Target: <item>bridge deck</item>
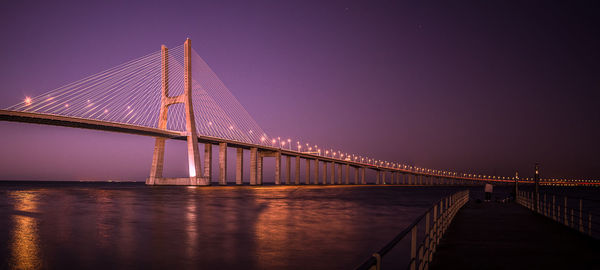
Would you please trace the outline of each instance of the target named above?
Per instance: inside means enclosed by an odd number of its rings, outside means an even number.
[[[471,201],[456,215],[455,219],[442,240],[431,265],[430,269],[600,269],[600,241],[594,240],[534,213],[519,205],[512,203],[507,204],[495,203],[476,203]]]

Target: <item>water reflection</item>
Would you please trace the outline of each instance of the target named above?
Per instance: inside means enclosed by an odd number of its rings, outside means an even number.
[[[0,255],[0,261],[7,261],[9,268],[27,269],[44,268],[126,269],[131,268],[185,269],[204,268],[233,269],[313,269],[352,268],[390,239],[433,201],[453,190],[417,190],[370,187],[355,188],[303,187],[221,187],[197,188],[173,187],[148,187],[142,184],[74,184],[47,184],[45,188],[18,185],[0,188],[0,236],[8,235],[6,243],[0,240],[0,248],[9,251]]]
[[[13,199],[13,203],[15,212],[12,216],[14,226],[12,231],[11,256],[11,267],[18,269],[39,269],[42,264],[39,247],[38,222],[34,216],[37,210],[37,192],[21,191],[14,191],[8,195]]]
[[[188,189],[187,204],[185,214],[185,230],[187,239],[186,252],[187,256],[191,258],[198,252],[197,247],[198,234],[197,227],[197,217],[196,212],[197,202],[195,194],[196,189],[195,188],[191,189]]]

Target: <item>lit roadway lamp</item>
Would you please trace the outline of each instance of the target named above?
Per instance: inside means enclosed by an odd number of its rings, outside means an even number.
[[[32,99],[30,97],[26,96],[24,100],[25,105],[27,106],[31,105],[32,101]]]
[[[299,143],[297,146],[298,152],[300,152],[302,147]]]
[[[291,139],[288,138],[287,140],[289,147],[290,152],[292,150],[291,147]]]
[[[272,146],[274,146],[276,142],[276,139],[272,139],[271,143],[272,141]]]

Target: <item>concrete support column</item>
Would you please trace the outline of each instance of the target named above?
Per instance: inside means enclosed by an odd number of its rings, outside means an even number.
[[[330,184],[334,185],[335,183],[336,175],[335,162],[332,162],[331,165],[331,175]]]
[[[384,170],[380,173],[382,173],[381,176],[382,174],[381,182],[382,184],[386,184],[386,176],[387,172]]]
[[[281,152],[277,152],[275,156],[275,183],[276,185],[280,185],[281,183]]]
[[[354,184],[357,185],[359,184],[359,167],[354,167],[355,171],[355,173],[354,180],[355,178]]]
[[[363,167],[361,169],[361,184],[364,184],[362,185],[366,184],[366,180],[365,175],[366,169],[367,168]]]
[[[295,177],[294,182],[295,180],[295,185],[299,185],[300,183],[300,156],[296,156],[295,159]]]
[[[395,171],[391,171],[390,174],[390,179],[391,177],[390,181],[392,181],[389,183],[393,184],[396,184],[396,173]]]
[[[322,184],[326,185],[327,183],[327,178],[328,166],[328,162],[324,161],[323,164],[323,175]]]
[[[286,169],[285,184],[288,185],[291,183],[291,157],[287,155],[285,156],[286,160]]]
[[[256,185],[257,183],[257,169],[258,149],[254,147],[250,149],[250,185]]]
[[[236,151],[236,185],[242,185],[243,183],[243,148],[237,148]]]
[[[212,180],[212,144],[208,143],[205,143],[204,156],[204,177],[207,178],[209,184]]]
[[[227,185],[227,143],[219,143],[219,184],[222,185]]]
[[[305,184],[308,185],[310,184],[310,159],[306,159],[306,167]]]
[[[345,184],[347,185],[349,184],[349,180],[350,170],[349,172],[350,165],[348,164],[344,165],[346,166],[345,179]]]
[[[319,168],[320,170],[319,163],[319,159],[315,159],[315,175],[314,184],[319,184]]]
[[[376,184],[378,185],[380,184],[381,172],[378,170],[376,170]]]
[[[338,184],[342,184],[342,168],[343,164],[339,163],[341,164],[338,164]]]
[[[257,185],[263,185],[263,169],[264,159],[263,154],[259,152],[258,154],[257,173]]]

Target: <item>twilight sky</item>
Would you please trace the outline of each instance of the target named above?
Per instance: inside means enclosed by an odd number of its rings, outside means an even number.
[[[161,43],[174,48],[190,36],[195,48],[259,124],[268,134],[391,161],[405,162],[419,166],[508,176],[519,170],[521,175],[530,176],[535,161],[542,163],[542,177],[599,177],[600,173],[600,110],[600,5],[597,1],[552,3],[548,1],[405,1],[188,1],[96,1],[10,1],[0,9],[0,56],[3,63],[0,67],[0,107],[5,108],[20,101],[160,49]],[[142,180],[148,175],[154,141],[151,137],[0,121],[0,180],[52,180],[107,179]],[[169,142],[167,146],[166,175],[183,176],[186,171],[185,142]]]

